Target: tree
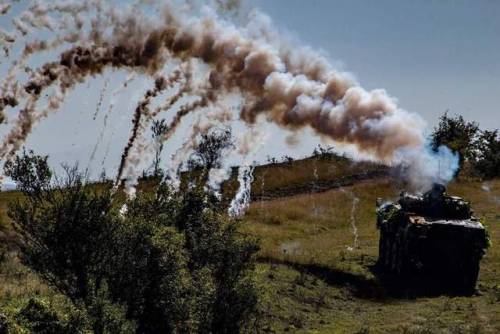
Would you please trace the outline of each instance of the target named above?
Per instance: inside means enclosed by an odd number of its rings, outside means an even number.
[[[480,132],[480,134],[476,142],[477,154],[477,158],[473,165],[475,169],[482,178],[491,178],[500,176],[500,138],[498,130],[491,131],[485,130]]]
[[[231,130],[230,128],[222,129],[217,127],[206,133],[202,134],[198,144],[195,148],[188,161],[188,167],[190,170],[197,169],[202,169],[202,174],[201,179],[203,184],[207,180],[209,171],[214,168],[221,168],[221,159],[224,153],[229,149],[234,147]]]
[[[154,147],[155,153],[153,163],[152,165],[153,169],[153,176],[157,177],[160,176],[161,170],[160,166],[161,160],[161,156],[164,146],[163,136],[166,132],[168,130],[168,126],[164,118],[161,120],[154,120],[151,128],[152,134],[152,138],[154,142]]]
[[[4,170],[6,175],[11,177],[13,180],[18,181],[17,187],[22,192],[30,196],[38,196],[48,189],[52,177],[52,173],[47,162],[48,156],[40,156],[36,155],[31,151],[27,152],[23,149],[22,156],[16,155],[13,160],[9,160],[5,163]]]
[[[463,117],[459,115],[454,117],[448,116],[448,112],[445,112],[440,118],[439,124],[434,130],[431,136],[432,142],[432,149],[437,150],[440,146],[444,145],[448,147],[454,152],[459,154],[459,171],[463,166],[465,161],[474,161],[476,154],[476,150],[474,144],[478,133],[479,127],[476,122],[466,122]]]

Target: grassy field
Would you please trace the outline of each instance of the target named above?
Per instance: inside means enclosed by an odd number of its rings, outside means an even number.
[[[378,167],[369,164],[353,165],[345,160],[326,160],[308,159],[288,166],[272,165],[257,169],[253,189],[258,198],[266,198],[266,194],[292,185],[303,193],[275,199],[254,201],[242,221],[241,231],[260,237],[261,247],[257,269],[258,283],[262,294],[260,310],[262,316],[261,325],[265,332],[328,333],[500,333],[500,191],[500,179],[485,183],[475,180],[460,180],[449,185],[448,192],[463,197],[471,202],[477,216],[482,218],[489,230],[493,244],[482,262],[477,294],[471,297],[456,297],[448,296],[408,298],[394,297],[372,272],[378,253],[378,232],[375,225],[375,198],[395,199],[403,185],[388,177],[380,177],[348,183],[351,185],[320,192],[315,191],[313,182],[337,180]],[[0,305],[14,306],[32,294],[39,294],[58,304],[62,299],[19,263],[15,254],[11,254],[0,270]],[[4,218],[6,202],[19,195],[15,192],[0,193],[0,212]],[[230,183],[226,187],[236,187]],[[305,184],[313,186],[300,187]]]
[[[359,182],[352,186],[317,194],[305,194],[283,199],[253,203],[244,220],[243,230],[261,238],[262,242],[260,273],[268,294],[267,315],[270,327],[277,332],[290,331],[309,333],[500,333],[500,248],[496,242],[500,237],[500,213],[498,199],[500,195],[500,179],[490,182],[491,193],[482,190],[483,182],[463,181],[449,185],[449,192],[470,200],[478,216],[483,218],[490,232],[493,243],[482,263],[477,295],[470,297],[394,298],[371,272],[378,254],[378,232],[375,225],[375,197],[392,198],[398,194],[400,185],[388,178]],[[358,233],[358,240],[355,246],[352,224],[353,217]]]

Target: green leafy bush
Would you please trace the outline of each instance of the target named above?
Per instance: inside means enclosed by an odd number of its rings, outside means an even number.
[[[9,215],[22,238],[21,253],[23,262],[70,299],[77,306],[84,310],[93,333],[236,333],[241,331],[253,316],[257,305],[257,294],[253,278],[254,258],[258,249],[256,241],[238,233],[236,222],[227,217],[216,197],[197,186],[182,193],[175,192],[166,184],[160,183],[154,192],[140,193],[135,199],[126,202],[127,212],[118,210],[124,203],[114,196],[110,185],[88,185],[76,168],[66,168],[66,176],[53,182],[46,158],[25,152],[13,162],[7,165],[6,173],[18,183],[26,198],[10,206]],[[55,323],[54,314],[46,313],[46,323]]]
[[[36,298],[31,298],[19,309],[14,309],[10,308],[0,309],[0,334],[22,334],[26,333],[41,334],[81,334],[85,333],[85,327],[87,324],[87,319],[83,313],[74,308],[67,310],[68,314],[64,316],[54,310],[51,304],[42,299]]]
[[[67,333],[64,325],[55,311],[51,309],[49,305],[44,301],[32,298],[19,312],[15,317],[18,323],[22,325],[32,333],[43,334],[60,334]]]

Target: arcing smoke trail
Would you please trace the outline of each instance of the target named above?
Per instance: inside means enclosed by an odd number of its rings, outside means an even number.
[[[122,85],[113,91],[107,112],[104,116],[103,125],[101,132],[93,150],[91,158],[95,153],[104,136],[108,123],[108,119],[113,110],[114,106],[116,102],[115,100],[117,95],[121,93],[127,88],[128,84],[134,80],[136,76],[135,72],[128,75]],[[111,134],[109,140],[106,146],[105,152],[103,158],[101,162],[101,167],[104,167],[105,162],[108,155],[112,139],[116,130],[117,125],[111,130]]]
[[[445,182],[453,173],[429,170],[426,164],[418,165],[419,170],[415,171],[417,161],[454,161],[454,157],[441,150],[437,155],[426,149],[423,120],[417,115],[398,108],[395,101],[383,90],[366,91],[347,74],[336,71],[325,58],[310,50],[289,45],[270,27],[269,19],[261,14],[253,14],[247,27],[238,27],[220,17],[210,8],[189,12],[190,6],[178,8],[168,2],[162,10],[162,18],[150,19],[141,13],[138,5],[122,11],[103,1],[89,0],[78,4],[71,1],[58,1],[55,5],[37,1],[32,7],[31,14],[14,22],[21,34],[32,34],[31,29],[39,28],[61,30],[60,36],[71,36],[77,40],[64,39],[71,47],[60,55],[59,60],[47,63],[32,73],[26,83],[18,85],[12,81],[9,85],[21,89],[1,89],[0,94],[0,117],[6,107],[14,108],[19,100],[27,101],[10,133],[5,137],[0,148],[0,159],[11,156],[22,145],[36,123],[58,108],[68,91],[90,76],[101,74],[105,68],[125,68],[130,71],[156,77],[169,61],[189,62],[193,60],[205,64],[207,79],[203,88],[191,84],[184,86],[182,96],[199,96],[178,108],[165,139],[170,138],[186,115],[214,104],[223,97],[237,91],[244,103],[239,118],[249,124],[254,124],[261,116],[285,128],[292,130],[308,127],[333,140],[355,146],[358,151],[386,164],[401,164],[409,166],[412,181],[421,185],[416,175],[425,176],[425,182],[441,179]],[[137,107],[133,122],[134,130],[122,156],[117,178],[120,179],[136,137],[145,105]],[[45,110],[39,111],[37,104],[43,92],[52,87],[58,88]],[[70,34],[72,27],[79,27],[79,34]],[[86,23],[82,13],[86,13],[90,21]],[[167,103],[166,108],[174,108]]]
[[[148,123],[141,122],[142,118],[149,113],[149,107],[151,100],[168,87],[171,86],[170,81],[162,76],[158,76],[155,80],[155,85],[154,89],[147,90],[142,100],[138,104],[135,110],[132,122],[133,123],[132,132],[122,154],[115,182],[115,189],[119,186],[121,182],[124,170],[129,162],[130,152],[136,142],[137,139],[142,133]],[[172,80],[177,80],[178,76],[174,76]],[[127,181],[127,189],[130,184],[128,181]],[[132,183],[135,183],[135,180],[131,180]],[[141,151],[142,147],[137,149]],[[138,162],[136,158],[136,163]]]
[[[104,115],[103,126],[98,138],[90,155],[88,164],[87,169],[90,168],[90,163],[94,160],[95,156],[95,155],[103,137],[104,137],[104,133],[107,126],[107,121],[109,116],[109,112]],[[102,106],[103,100],[109,83],[109,79],[106,79],[100,93],[98,102],[96,106],[96,109],[93,116],[93,120],[95,121]],[[109,111],[111,111],[111,104],[110,107]]]
[[[109,81],[109,79],[106,79],[100,93],[98,103],[97,103],[95,112],[93,116],[93,120],[95,120],[96,119],[98,114],[101,109],[102,104],[103,102],[104,96],[106,92]]]

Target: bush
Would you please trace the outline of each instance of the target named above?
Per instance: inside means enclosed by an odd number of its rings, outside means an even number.
[[[201,134],[198,139],[193,151],[187,162],[187,166],[188,170],[201,170],[201,173],[199,181],[201,183],[206,183],[208,179],[208,174],[211,169],[222,167],[222,157],[230,150],[234,148],[232,133],[229,128],[212,128],[205,133]]]
[[[44,299],[32,298],[19,310],[6,308],[4,310],[0,309],[0,334],[17,334],[22,333],[45,334],[81,334],[85,333],[85,327],[87,323],[85,316],[76,309],[72,308],[67,316],[62,316],[48,303]]]
[[[52,310],[48,304],[41,300],[31,298],[25,307],[20,310],[16,317],[17,322],[27,328],[31,333],[44,334],[59,334],[67,333],[64,326],[58,316],[56,312]]]
[[[227,218],[215,196],[207,194],[200,185],[184,193],[175,193],[164,183],[158,185],[154,192],[139,193],[136,199],[126,202],[127,211],[120,214],[118,208],[123,205],[112,193],[111,185],[88,185],[76,168],[67,168],[65,177],[53,183],[46,159],[24,151],[22,155],[6,166],[6,173],[17,182],[27,198],[10,206],[9,215],[22,238],[21,252],[23,261],[49,283],[71,299],[73,303],[86,311],[86,316],[94,333],[236,333],[242,330],[254,314],[257,303],[257,294],[253,279],[254,258],[258,248],[255,241],[238,233],[236,222]],[[55,323],[54,314],[46,313],[45,323]]]
[[[476,142],[478,154],[476,161],[474,163],[474,167],[480,176],[484,178],[492,178],[500,176],[500,137],[497,130],[493,131],[488,131],[486,130],[481,132]]]
[[[88,316],[92,323],[94,332],[110,334],[118,333],[123,334],[131,334],[136,332],[136,325],[135,321],[127,319],[126,314],[126,308],[122,305],[112,302],[109,297],[107,286],[104,284],[97,292],[92,301],[87,308]],[[69,323],[76,327],[81,326],[81,324],[87,322],[87,317],[82,316],[78,317],[72,317]]]
[[[215,197],[208,195],[199,187],[192,189],[182,196],[175,196],[167,186],[163,183],[154,195],[142,194],[135,200],[129,203],[129,208],[125,220],[130,224],[131,240],[140,240],[140,242],[126,241],[128,245],[135,244],[140,246],[129,250],[128,261],[138,262],[145,258],[145,254],[149,254],[150,261],[141,270],[143,277],[130,277],[136,281],[151,280],[152,285],[140,287],[143,291],[136,290],[128,296],[123,296],[136,312],[143,310],[147,318],[139,323],[149,326],[139,330],[145,333],[168,332],[175,328],[190,332],[205,332],[234,333],[240,330],[255,310],[257,299],[252,276],[254,255],[258,249],[254,241],[237,233],[235,222],[226,219]],[[139,285],[133,282],[125,282],[114,286]],[[159,256],[168,253],[169,257]],[[140,296],[149,296],[141,299]]]

